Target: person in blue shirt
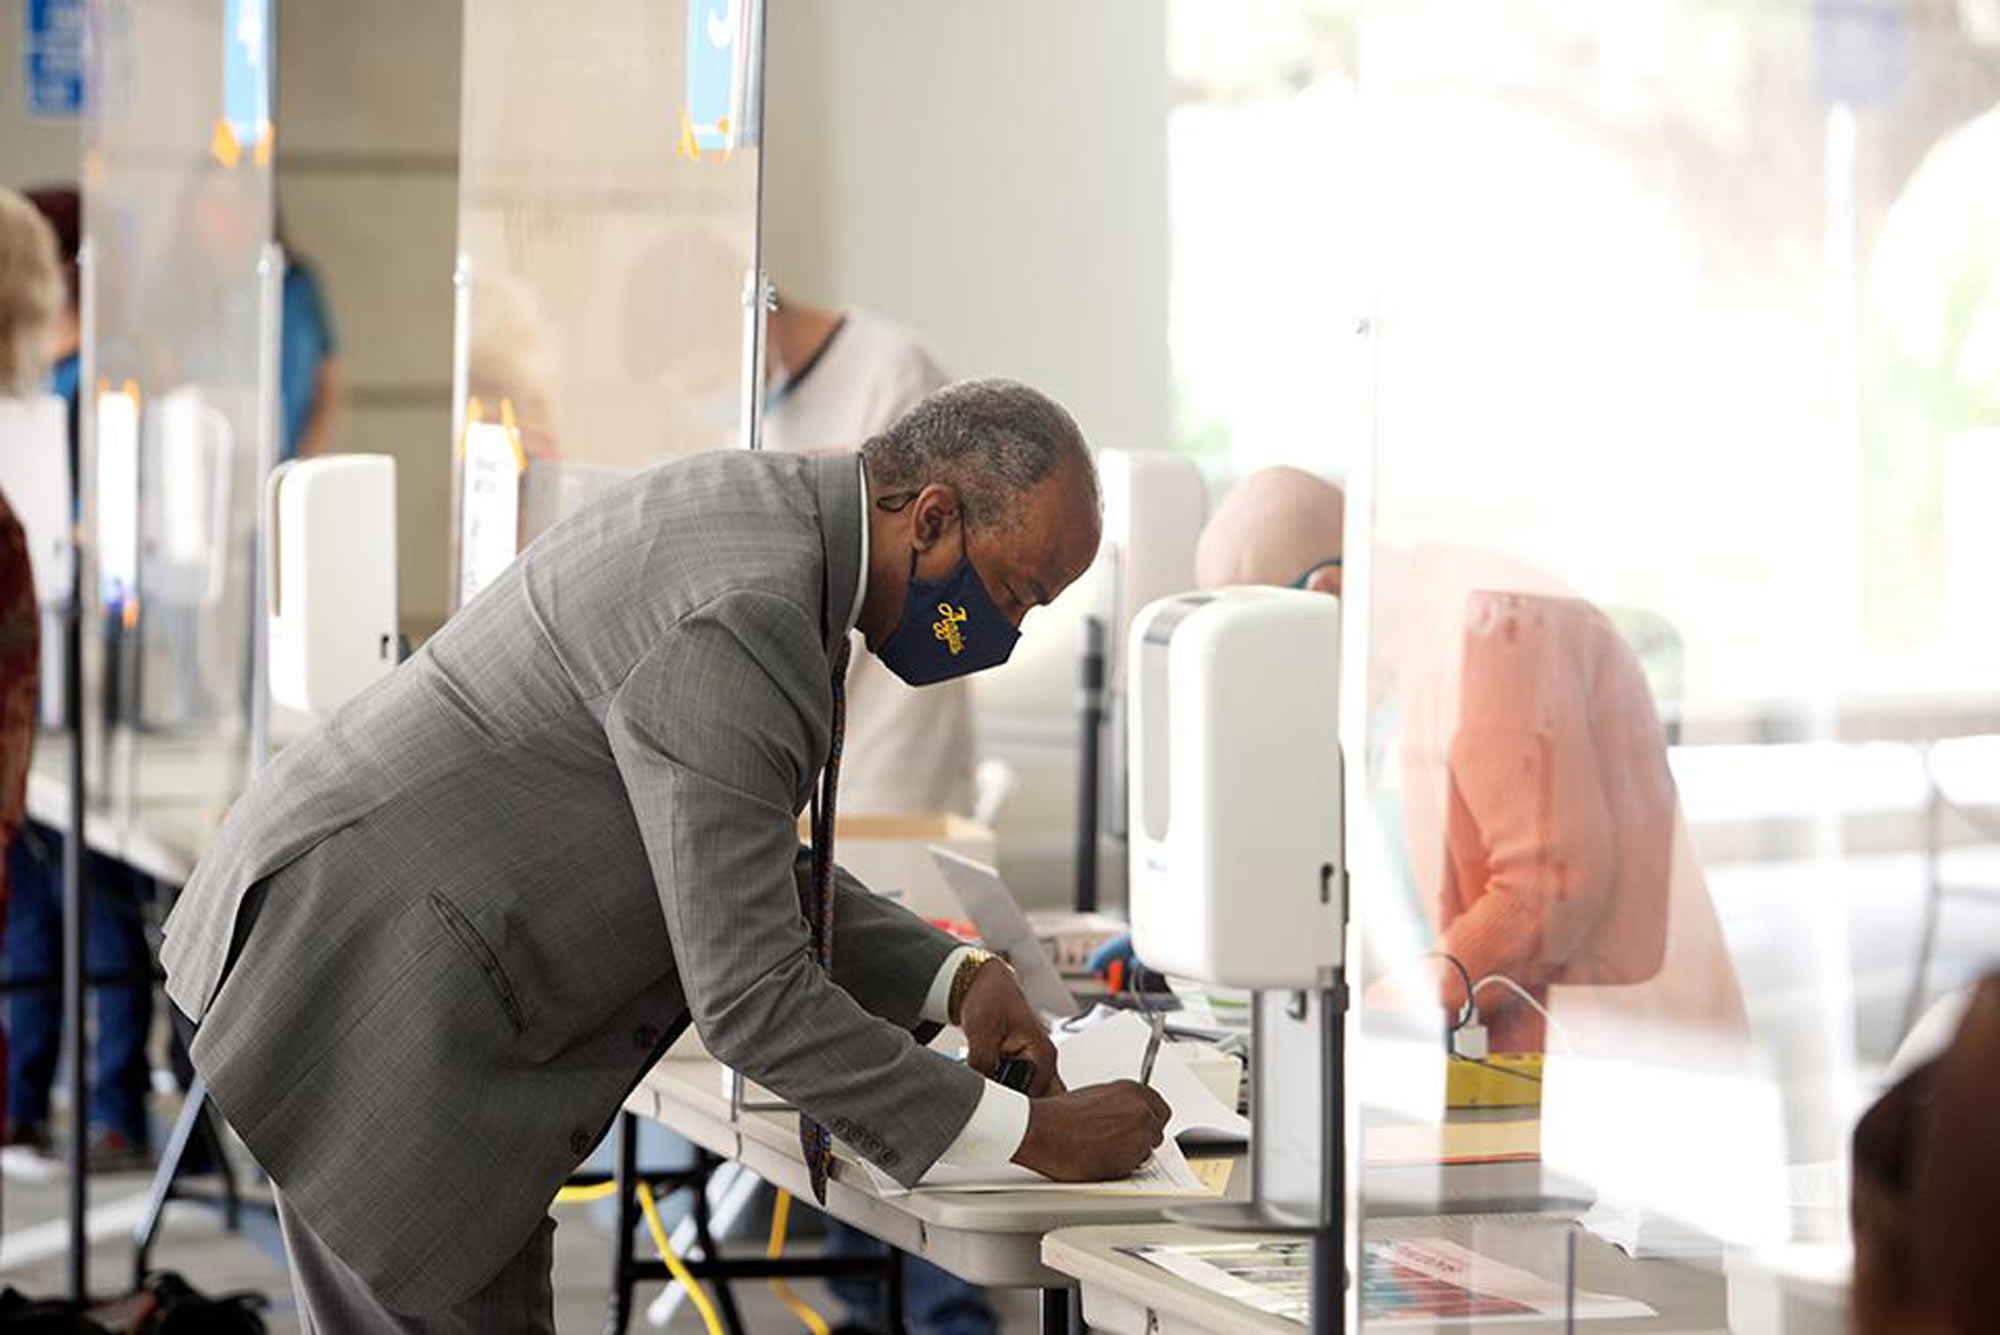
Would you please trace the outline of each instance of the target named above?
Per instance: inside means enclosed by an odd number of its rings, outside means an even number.
[[[292,253],[280,227],[278,240],[288,256],[282,294],[280,369],[283,435],[280,446],[281,462],[316,455],[327,449],[340,397],[339,367],[333,328],[324,294],[313,265]]]

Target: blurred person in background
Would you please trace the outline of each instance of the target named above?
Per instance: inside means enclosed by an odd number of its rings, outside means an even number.
[[[280,378],[283,423],[280,462],[322,454],[330,444],[343,390],[333,325],[315,265],[291,248],[280,220],[276,227],[277,241],[287,257],[282,294]]]
[[[1378,544],[1371,553],[1376,604],[1370,649],[1379,699],[1370,699],[1371,732],[1396,754],[1373,767],[1395,778],[1399,811],[1381,832],[1405,870],[1435,939],[1412,944],[1464,966],[1437,970],[1440,1003],[1449,1014],[1465,1014],[1468,977],[1494,1052],[1542,1052],[1551,988],[1564,989],[1557,1015],[1574,1038],[1582,1021],[1602,1021],[1629,1040],[1634,1023],[1650,1022],[1661,1044],[1733,1048],[1747,1032],[1742,995],[1668,769],[1665,735],[1637,657],[1602,613],[1559,581],[1497,553],[1432,543],[1404,550]],[[1197,580],[1204,589],[1237,584],[1286,585],[1340,596],[1344,574],[1344,495],[1336,485],[1300,469],[1277,467],[1251,474],[1230,491],[1204,530],[1197,552]],[[1393,977],[1370,993],[1392,1001]]]
[[[863,309],[825,310],[782,299],[767,318],[764,444],[769,449],[803,452],[852,450],[890,426],[921,398],[950,379],[913,332]],[[917,689],[902,683],[874,655],[852,652],[846,677],[847,725],[842,764],[842,812],[850,815],[970,814],[974,763],[969,682],[961,679]],[[983,1291],[923,1260],[905,1258],[906,1303],[912,1328],[926,1335],[991,1335],[997,1324]],[[829,1285],[846,1309],[846,1331],[859,1332],[881,1328],[880,1287],[871,1281],[835,1279]],[[828,1250],[837,1255],[870,1255],[883,1244],[827,1216]]]
[[[39,618],[25,533],[6,496],[0,493],[0,839],[11,845],[25,819],[27,775],[35,737],[35,707],[39,668]],[[56,241],[47,223],[27,200],[11,191],[0,190],[0,396],[33,394],[48,364],[64,304]],[[0,864],[0,928],[4,928],[7,902],[12,891],[10,869]]]
[[[23,194],[53,231],[62,277],[65,301],[49,328],[46,388],[65,400],[69,411],[72,473],[78,432],[77,409],[80,374],[80,278],[77,261],[81,239],[81,201],[79,191],[70,185],[35,186]]]
[[[87,970],[94,976],[129,974],[131,983],[96,985],[96,1068],[91,1085],[88,1160],[97,1172],[141,1168],[148,1162],[150,1138],[145,1103],[151,1075],[145,1047],[152,1019],[151,957],[142,927],[141,906],[151,895],[151,881],[121,863],[93,852],[85,860]],[[63,834],[33,821],[4,822],[10,900],[5,956],[7,977],[15,984],[56,981],[61,971]],[[74,186],[47,186],[25,193],[50,241],[57,299],[29,382],[63,397],[69,406],[68,466],[75,496],[80,362],[77,258],[81,236],[81,201]],[[47,1154],[54,1149],[49,1132],[49,1096],[59,1057],[62,1019],[60,995],[51,986],[16,991],[10,997],[4,1144]],[[15,694],[11,671],[7,695],[10,712]]]
[[[763,442],[768,449],[810,453],[854,449],[892,424],[918,400],[950,379],[915,334],[886,319],[856,307],[834,312],[783,300],[767,319],[767,384]],[[974,765],[970,684],[962,679],[916,690],[897,679],[871,655],[853,654],[846,684],[849,718],[843,761],[843,810],[850,815],[971,814]]]

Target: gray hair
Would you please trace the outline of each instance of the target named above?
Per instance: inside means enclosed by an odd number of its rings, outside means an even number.
[[[47,368],[51,326],[65,308],[64,275],[53,230],[32,203],[14,191],[0,188],[0,395],[31,393]]]
[[[869,439],[862,447],[873,491],[884,497],[938,483],[953,486],[972,523],[1004,529],[1014,526],[1022,498],[1066,461],[1074,463],[1099,507],[1102,503],[1095,467],[1079,427],[1063,407],[1034,389],[1002,378],[961,381],[928,394],[885,431]]]

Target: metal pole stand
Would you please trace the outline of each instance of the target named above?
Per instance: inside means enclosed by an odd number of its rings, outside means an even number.
[[[143,1284],[149,1272],[151,1251],[161,1226],[166,1205],[170,1200],[191,1200],[220,1206],[227,1231],[240,1231],[242,1211],[246,1205],[275,1214],[274,1207],[262,1201],[244,1201],[212,1109],[207,1103],[205,1084],[197,1075],[190,1083],[150,1185],[142,1212],[134,1228],[134,1288]],[[187,1166],[190,1151],[198,1145],[210,1168],[221,1177],[220,1189],[213,1195],[184,1188],[180,1180],[191,1173]],[[173,1041],[182,1046],[178,1032]]]
[[[79,1302],[88,1300],[87,1251],[87,1074],[84,886],[87,808],[82,638],[84,561],[80,516],[72,542],[70,598],[64,625],[64,694],[68,717],[69,811],[63,847],[62,1058],[67,1067],[67,1201],[68,1273],[71,1298]]]
[[[1310,1328],[1312,1335],[1345,1335],[1347,1294],[1352,1285],[1345,1232],[1347,1195],[1344,1094],[1345,1024],[1348,1002],[1345,980],[1337,969],[1319,991],[1257,992],[1253,1010],[1251,1200],[1243,1203],[1207,1203],[1168,1208],[1167,1218],[1212,1229],[1302,1235],[1310,1240],[1313,1268]]]
[[[1104,623],[1094,615],[1083,618],[1080,631],[1077,826],[1074,907],[1079,914],[1096,912],[1100,901],[1098,881],[1101,769],[1105,707],[1106,655]]]

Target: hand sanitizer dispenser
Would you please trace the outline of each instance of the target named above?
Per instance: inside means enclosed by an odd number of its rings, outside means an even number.
[[[1130,738],[1131,915],[1135,952],[1153,969],[1229,986],[1253,989],[1315,989],[1341,964],[1341,775],[1338,744],[1339,602],[1326,594],[1246,586],[1224,592],[1179,594],[1149,604],[1133,626],[1129,689],[1138,725]]]
[[[268,581],[271,697],[286,707],[322,716],[392,670],[400,657],[395,461],[388,455],[341,455],[286,463],[273,472],[269,483],[271,576]]]
[[[1132,723],[1130,742],[1130,908],[1136,954],[1148,967],[1202,981],[1253,989],[1251,1199],[1248,1204],[1208,1204],[1171,1210],[1172,1217],[1207,1226],[1296,1231],[1313,1238],[1312,1331],[1338,1331],[1343,1321],[1344,1067],[1346,881],[1343,868],[1338,703],[1340,603],[1326,594],[1263,587],[1171,596],[1150,604],[1133,625],[1128,660]]]

